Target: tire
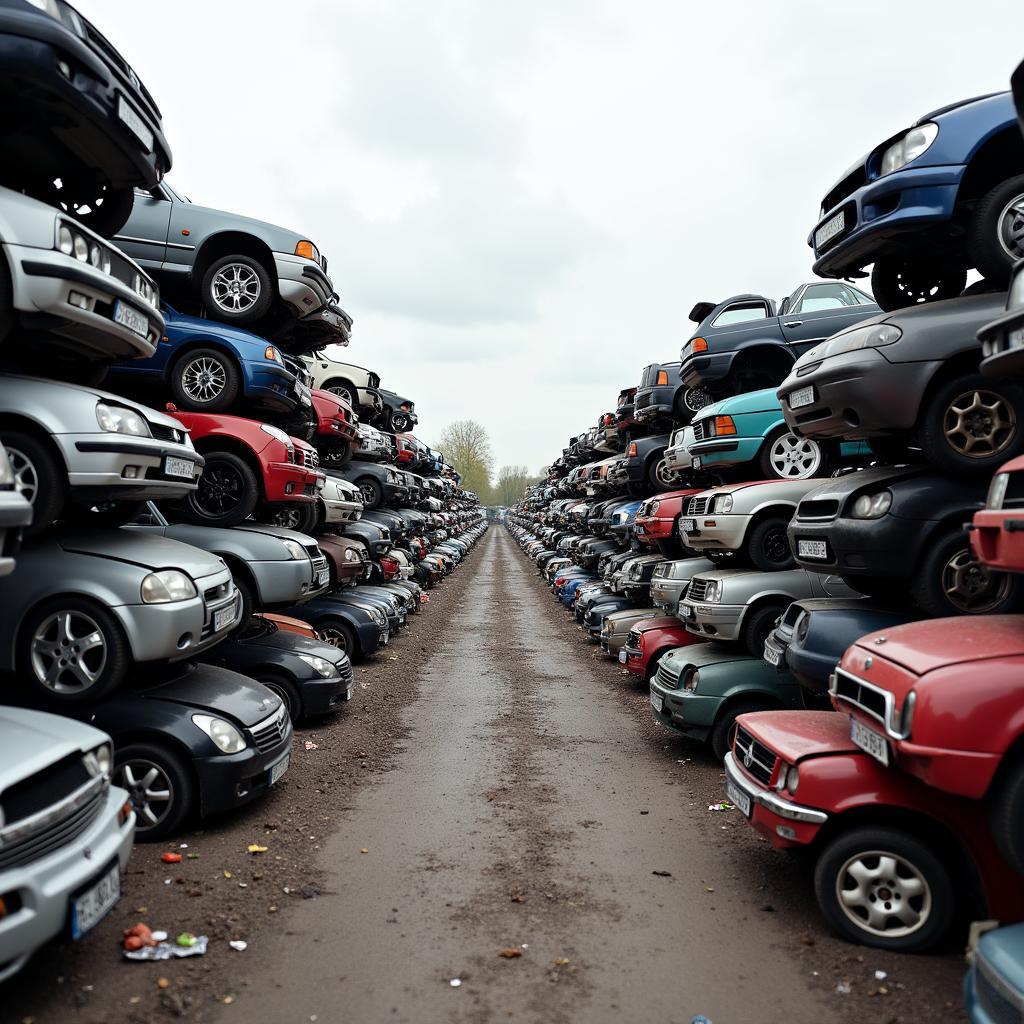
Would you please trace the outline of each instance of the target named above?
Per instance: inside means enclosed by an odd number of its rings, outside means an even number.
[[[315,624],[319,639],[343,651],[354,664],[365,659],[361,648],[358,643],[356,632],[350,624],[342,620],[334,618],[326,618]]]
[[[111,612],[96,601],[69,595],[47,601],[32,611],[26,618],[18,634],[16,656],[18,671],[35,693],[55,702],[74,704],[94,701],[110,693],[121,684],[133,662],[130,646],[121,625]]]
[[[1011,764],[1004,768],[989,797],[990,823],[993,838],[1006,861],[1019,873],[1024,874],[1024,761],[1019,755]]]
[[[836,838],[823,849],[815,866],[814,885],[819,907],[830,926],[841,936],[851,942],[899,952],[920,952],[932,947],[945,936],[953,919],[956,903],[952,880],[941,860],[923,843],[910,834],[894,828],[866,826],[854,829]],[[902,929],[889,927],[894,915],[885,913],[898,907],[910,907],[905,913],[917,919],[904,921]],[[851,868],[866,876],[859,886],[855,886]],[[869,913],[881,915],[869,926]],[[858,900],[854,894],[862,887],[867,889]],[[840,891],[850,893],[845,901],[839,896]],[[884,861],[885,856],[892,860],[891,867]],[[896,883],[888,886],[880,884],[887,881]]]
[[[910,594],[916,604],[933,617],[988,613],[997,614],[1014,610],[1021,594],[1021,580],[1019,576],[990,569],[975,559],[966,534],[954,527],[929,543],[924,558],[911,579]]]
[[[871,286],[876,303],[885,311],[891,311],[923,303],[956,297],[961,294],[966,284],[967,265],[953,261],[931,260],[915,256],[914,260],[885,257],[875,263],[872,271]]]
[[[379,481],[372,477],[363,477],[354,482],[359,487],[365,510],[375,510],[383,504],[384,498],[383,488]]]
[[[716,719],[709,738],[709,743],[714,757],[720,762],[724,761],[725,754],[730,751],[732,744],[732,735],[736,720],[739,716],[748,713],[772,709],[778,706],[766,700],[749,699],[739,701],[727,706],[724,712],[720,713]]]
[[[32,505],[32,523],[23,531],[26,537],[37,535],[58,520],[65,507],[68,489],[67,472],[60,457],[53,452],[46,443],[27,433],[10,430],[0,430],[0,439],[7,451],[14,477],[15,487]]]
[[[293,725],[299,724],[304,715],[302,698],[297,685],[282,674],[270,671],[264,671],[255,676],[257,680],[277,695],[286,707],[291,721]]]
[[[18,315],[13,304],[13,295],[9,271],[5,264],[0,266],[0,345],[8,337],[18,320]]]
[[[194,779],[185,761],[175,752],[160,744],[142,740],[115,749],[114,783],[125,788],[136,811],[136,841],[152,842],[166,838],[177,830],[195,806],[196,788]],[[153,799],[151,794],[165,794],[168,799]]]
[[[241,390],[241,376],[237,365],[233,359],[216,349],[202,348],[192,350],[175,361],[170,374],[170,388],[175,404],[183,410],[209,413],[226,411],[233,406]]]
[[[939,469],[954,475],[987,478],[998,468],[1024,450],[1024,389],[1012,381],[985,377],[978,373],[972,373],[941,384],[929,398],[919,419],[918,438],[924,457]]]
[[[340,468],[350,463],[353,453],[353,446],[351,441],[340,441],[323,442],[318,447],[323,467]]]
[[[296,528],[297,532],[312,536],[316,533],[321,523],[321,518],[327,514],[322,505],[322,501],[314,501],[305,503],[299,507],[299,524]]]
[[[1000,183],[984,196],[973,213],[967,236],[967,250],[972,264],[983,277],[1001,290],[1008,285],[1011,271],[1015,263],[1024,258],[1024,175],[1018,175]]]
[[[765,640],[775,625],[776,621],[785,611],[785,605],[772,603],[758,607],[746,615],[740,637],[740,644],[753,658],[763,658]]]
[[[355,411],[357,404],[357,390],[349,381],[342,379],[333,379],[322,384],[322,389],[343,398]]]
[[[765,479],[797,480],[828,476],[833,466],[834,461],[832,448],[824,443],[795,435],[787,427],[783,426],[771,432],[762,445],[757,460],[760,474]]]
[[[255,588],[247,575],[247,571],[239,568],[238,563],[233,560],[226,562],[232,575],[241,603],[241,607],[239,619],[235,632],[241,632],[249,621],[253,613],[257,611],[259,602]]]
[[[250,516],[255,509],[260,497],[260,486],[255,473],[244,459],[229,452],[213,452],[206,456],[206,463],[196,490],[188,495],[183,504],[185,515],[193,523],[226,527],[237,525]]]
[[[754,567],[763,571],[775,571],[792,568],[796,563],[787,536],[788,519],[780,516],[770,516],[756,523],[750,530],[744,545],[750,562]]]
[[[203,276],[201,287],[201,300],[208,314],[212,317],[227,323],[248,324],[258,321],[269,311],[274,297],[273,284],[269,274],[263,264],[253,257],[239,254],[223,256],[212,263]]]
[[[411,420],[408,414],[400,411],[391,414],[390,421],[390,428],[393,433],[406,433],[411,427]]]
[[[115,189],[93,181],[72,182],[61,178],[61,188],[56,187],[52,181],[47,183],[45,192],[37,197],[48,204],[64,210],[86,227],[106,238],[111,239],[128,221],[134,206],[134,188],[130,186]]]
[[[287,503],[275,503],[265,505],[258,515],[259,520],[267,524],[294,531],[309,534],[315,528],[318,517],[317,502],[302,503],[294,502]]]

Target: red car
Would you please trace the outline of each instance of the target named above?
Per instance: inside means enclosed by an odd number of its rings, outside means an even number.
[[[896,951],[920,951],[936,945],[947,934],[955,918],[970,920],[992,918],[1006,924],[1024,919],[1024,886],[1018,873],[1002,857],[991,836],[983,803],[956,797],[926,785],[909,774],[886,767],[851,741],[847,716],[831,711],[768,711],[739,716],[732,749],[725,759],[727,797],[761,835],[777,848],[808,847],[815,853],[814,886],[820,909],[833,929],[850,941]]]
[[[346,400],[335,394],[321,389],[312,389],[311,394],[313,411],[316,422],[313,440],[320,452],[325,464],[337,467],[344,465],[350,460],[358,433],[357,421],[351,406]]]
[[[627,637],[626,644],[619,652],[619,660],[627,670],[645,680],[649,681],[657,670],[658,664],[663,655],[674,649],[692,644],[705,642],[700,637],[688,631],[681,621],[673,616],[660,616],[639,621],[633,625]]]
[[[644,547],[655,548],[667,557],[682,557],[684,553],[676,528],[679,517],[690,497],[706,489],[692,488],[661,493],[645,500],[637,512],[634,523],[634,531],[637,541]]]
[[[1008,571],[1024,572],[1024,457],[1019,457],[1004,465],[992,479],[985,508],[975,513],[971,531],[971,545],[976,556],[988,566]]]
[[[230,415],[181,412],[168,405],[168,410],[188,429],[195,447],[207,460],[198,488],[183,501],[181,507],[186,518],[195,523],[220,526],[233,526],[245,520],[262,506],[283,503],[314,506],[324,480],[316,450],[306,442],[290,437],[278,428],[255,420]]]

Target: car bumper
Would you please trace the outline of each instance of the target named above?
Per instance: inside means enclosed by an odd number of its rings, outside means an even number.
[[[325,521],[331,524],[343,522],[353,522],[358,520],[361,516],[363,504],[346,500],[329,499],[320,495],[324,505],[326,514]]]
[[[696,517],[684,515],[679,516],[680,536],[687,548],[698,550],[710,549],[715,550],[738,550],[742,545],[750,520],[750,516],[734,514],[715,514]],[[689,532],[682,530],[686,521],[694,522],[696,528]]]
[[[320,583],[319,571],[329,569],[326,559],[318,560],[315,567],[310,559],[300,559],[291,560],[253,561],[245,563],[251,570],[257,586],[260,610],[272,610],[276,607],[285,607],[321,594],[328,588],[329,582]]]
[[[635,418],[642,423],[673,416],[674,408],[675,386],[662,386],[639,392],[636,398],[634,409]]]
[[[975,513],[971,535],[971,545],[978,558],[991,567],[1016,572],[1024,571],[1024,516],[1017,512],[985,509]]]
[[[988,324],[977,333],[981,342],[984,357],[981,363],[981,372],[987,376],[998,377],[1024,377],[1024,308],[1018,308]]]
[[[701,696],[686,690],[668,688],[661,685],[655,677],[650,683],[651,698],[660,697],[662,701],[662,707],[660,711],[652,698],[652,714],[661,725],[677,733],[702,742],[707,740],[718,712],[723,702],[721,697]]]
[[[664,461],[667,468],[674,471],[681,471],[691,468],[692,464],[692,458],[686,448],[669,448],[665,450]]]
[[[634,521],[634,529],[638,538],[652,540],[672,538],[675,522],[675,518],[652,518]]]
[[[264,495],[267,502],[306,502],[316,500],[319,495],[319,483],[323,476],[320,472],[287,463],[264,463],[263,468]]]
[[[47,942],[68,930],[71,897],[105,874],[117,862],[123,876],[132,849],[135,823],[134,812],[119,824],[122,809],[128,800],[128,794],[121,788],[112,786],[99,799],[99,806],[92,821],[81,834],[40,859],[0,871],[0,889],[9,905],[14,904],[10,894],[17,894],[20,906],[0,920],[0,982],[16,973],[32,953]]]
[[[794,520],[789,529],[790,544],[800,565],[813,571],[824,571],[853,576],[864,575],[896,580],[905,579],[912,573],[925,540],[922,536],[928,524],[889,515],[880,520],[859,520],[840,518],[820,526]],[[800,555],[800,540],[825,541],[825,558],[809,558]]]
[[[244,364],[246,372],[243,384],[243,391],[245,399],[266,408],[286,413],[295,409],[300,403],[300,393],[296,390],[296,377],[282,366],[270,361],[253,365],[252,363]]]
[[[192,761],[199,781],[200,795],[200,814],[205,816],[224,812],[267,793],[271,787],[270,781],[271,771],[290,755],[293,732],[291,722],[286,720],[285,732],[281,740],[268,750],[260,751],[251,743],[245,750],[235,754],[221,754],[205,757],[195,757]]]
[[[351,672],[345,678],[339,676],[327,679],[318,676],[300,681],[299,685],[304,715],[314,716],[328,714],[339,709],[344,703],[351,699],[353,687],[353,678]]]
[[[731,641],[738,638],[740,624],[746,605],[693,604],[685,600],[679,607],[679,614],[687,630],[697,635],[711,639]]]
[[[683,382],[689,387],[698,387],[727,377],[735,356],[735,352],[725,352],[721,353],[692,355],[683,359],[680,370],[680,376]]]
[[[654,605],[665,610],[674,615],[678,606],[683,589],[682,583],[673,581],[673,585],[664,585],[652,584],[650,590],[651,600]]]
[[[742,437],[738,438],[716,438],[696,443],[690,450],[694,468],[725,467],[752,461],[756,459],[764,440],[764,437]]]

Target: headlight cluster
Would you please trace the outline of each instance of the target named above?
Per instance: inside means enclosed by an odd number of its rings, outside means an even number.
[[[277,363],[283,366],[284,362],[283,358],[279,350],[274,345],[268,345],[265,349],[264,358]]]
[[[635,564],[630,567],[629,576],[632,579],[639,579],[642,573],[642,566],[639,564]]]
[[[723,514],[731,512],[733,505],[733,495],[728,493],[715,496],[713,500],[711,511],[715,514]]]
[[[387,617],[382,611],[376,608],[372,608],[370,613],[374,620],[378,626],[383,626],[387,625]]]
[[[859,519],[877,519],[883,516],[890,510],[892,503],[892,495],[890,491],[884,491],[871,495],[861,495],[854,501],[851,511],[852,518]]]
[[[919,157],[928,150],[938,135],[938,125],[930,122],[911,129],[900,139],[885,149],[880,156],[879,175],[883,176],[900,169]]]
[[[801,612],[794,629],[794,635],[796,642],[802,646],[805,642],[809,631],[809,615],[805,612]]]
[[[795,795],[797,790],[799,779],[798,769],[796,765],[792,765],[782,762],[780,765],[779,773],[775,788],[778,790],[786,789],[790,794]]]
[[[344,558],[346,561],[350,561],[357,560],[358,556],[354,549],[348,548],[345,551]]]
[[[1002,509],[1008,487],[1009,479],[1009,473],[997,473],[993,478],[989,489],[986,504],[987,509],[998,510]]]
[[[858,350],[883,347],[895,343],[901,337],[902,331],[896,326],[888,324],[877,325],[853,329],[837,336],[813,348],[804,354],[799,363],[803,365],[815,361]]]
[[[83,755],[83,763],[90,777],[103,776],[109,777],[113,766],[112,750],[109,744],[102,744]]]
[[[262,431],[281,443],[286,447],[290,459],[294,457],[295,449],[293,444],[289,435],[279,428],[269,424],[261,423],[260,428]]]
[[[192,718],[193,723],[212,740],[212,741],[222,752],[230,754],[239,752],[245,749],[247,744],[244,736],[233,724],[219,717],[202,714],[194,714]]]
[[[335,677],[338,673],[333,663],[325,659],[315,656],[303,654],[297,656],[323,678],[330,678]]]
[[[149,281],[146,277],[137,273],[133,277],[133,290],[148,304],[152,306],[159,306],[159,292],[156,286]]]
[[[708,583],[702,603],[719,603],[723,593],[723,584],[721,580],[713,580]]]
[[[106,274],[110,273],[111,265],[109,249],[87,236],[76,227],[68,222],[60,221],[58,230],[57,247],[64,255],[73,256],[79,261],[90,265]]]
[[[150,604],[170,603],[187,600],[197,596],[197,590],[189,576],[179,570],[165,569],[146,575],[141,586],[141,598],[143,603]]]
[[[291,560],[299,560],[307,558],[307,553],[303,547],[297,541],[286,539],[281,542],[288,553]]]
[[[99,427],[106,432],[113,432],[135,436],[150,437],[151,433],[147,422],[140,414],[126,407],[101,402],[96,405],[96,416]]]

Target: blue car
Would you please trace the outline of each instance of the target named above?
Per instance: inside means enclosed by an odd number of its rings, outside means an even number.
[[[964,982],[966,1011],[970,1024],[1001,1024],[1012,1021],[1018,1021],[1024,1017],[1024,924],[1017,924],[987,932],[981,936]]]
[[[124,360],[111,365],[106,384],[114,391],[150,386],[167,389],[178,409],[205,413],[224,412],[245,404],[287,414],[302,404],[304,387],[287,367],[279,349],[265,339],[236,326],[180,314],[168,305],[162,308],[167,327],[154,355],[147,359]]]
[[[967,270],[973,267],[994,286],[1006,287],[1013,262],[1024,257],[1024,145],[1010,92],[968,99],[933,111],[907,129],[885,140],[839,178],[822,200],[820,218],[807,240],[815,254],[814,272],[822,277],[849,278],[873,263],[871,286],[876,301],[885,310],[959,295],[965,286]]]

